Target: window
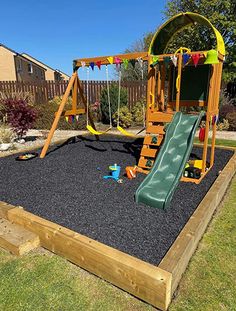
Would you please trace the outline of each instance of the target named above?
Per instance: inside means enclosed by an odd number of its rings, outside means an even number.
[[[20,59],[18,59],[17,66],[17,70],[18,72],[22,71],[22,60]]]
[[[28,67],[27,65],[28,69],[28,73],[31,74],[33,73],[33,67],[31,63],[28,63]]]

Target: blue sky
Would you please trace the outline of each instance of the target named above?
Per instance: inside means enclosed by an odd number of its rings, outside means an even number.
[[[166,0],[132,1],[127,1],[123,0],[117,1],[87,1],[45,0],[35,1],[25,0],[19,1],[14,0],[1,2],[0,34],[0,42],[15,50],[20,53],[25,52],[54,68],[57,68],[69,74],[72,72],[72,61],[77,58],[119,54],[129,47],[137,40],[141,38],[146,32],[155,30],[163,21],[162,14]],[[91,79],[98,79],[102,77],[104,73],[99,73],[97,69],[90,74]],[[84,72],[81,72],[81,78],[84,78]]]

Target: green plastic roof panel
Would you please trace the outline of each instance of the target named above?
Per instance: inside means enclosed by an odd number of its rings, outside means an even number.
[[[163,54],[169,42],[175,33],[192,24],[198,23],[206,26],[212,30],[215,35],[217,44],[217,50],[223,55],[225,55],[225,47],[223,39],[221,35],[218,30],[214,27],[208,19],[201,15],[196,13],[187,12],[185,13],[181,13],[173,17],[161,26],[155,34],[150,45],[149,50],[149,54],[155,55],[159,55]]]

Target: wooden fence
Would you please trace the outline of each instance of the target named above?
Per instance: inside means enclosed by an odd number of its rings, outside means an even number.
[[[10,94],[14,92],[30,92],[34,97],[36,103],[39,104],[45,103],[52,99],[56,96],[62,96],[64,93],[68,84],[68,81],[57,81],[59,82],[51,81],[46,81],[34,83],[34,82],[3,81],[2,81],[0,81],[0,92],[7,94]],[[146,97],[147,82],[145,81],[122,82],[121,85],[127,89],[128,97],[128,104],[130,109],[134,106],[137,101],[143,97]],[[107,81],[89,81],[88,90],[89,88],[88,94],[89,102],[94,103],[100,100],[100,95],[103,88],[107,88]],[[81,81],[83,86],[85,96],[87,87],[86,81]],[[119,84],[117,81],[109,81],[109,86],[113,83]]]

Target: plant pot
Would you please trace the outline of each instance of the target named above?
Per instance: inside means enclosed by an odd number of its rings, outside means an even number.
[[[0,144],[0,151],[6,151],[13,145],[10,143],[4,143]]]

